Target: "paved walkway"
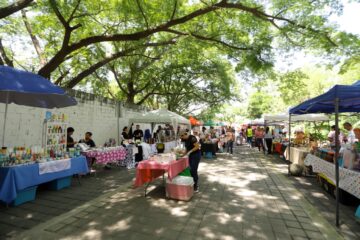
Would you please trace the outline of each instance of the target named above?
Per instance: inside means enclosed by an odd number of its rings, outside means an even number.
[[[49,221],[78,207],[94,199],[102,196],[107,193],[112,194],[121,186],[127,185],[132,179],[134,175],[134,171],[128,171],[124,168],[112,168],[114,169],[100,171],[95,177],[94,175],[81,178],[81,186],[75,178],[73,179],[71,188],[63,189],[59,191],[51,191],[43,189],[38,189],[37,193],[36,200],[19,206],[6,208],[5,206],[0,204],[0,240],[12,236],[16,236],[25,230],[30,229],[42,223]]]
[[[145,239],[313,239],[342,239],[333,226],[326,221],[292,184],[285,175],[286,169],[263,155],[248,148],[237,148],[234,156],[223,155],[214,160],[203,160],[200,165],[201,180],[199,193],[189,202],[184,202],[164,199],[164,188],[160,186],[154,187],[146,199],[143,195],[143,189],[130,189],[128,185],[124,185],[115,191],[101,194],[97,197],[70,211],[40,224],[14,237],[18,239]],[[155,183],[161,185],[161,180]]]

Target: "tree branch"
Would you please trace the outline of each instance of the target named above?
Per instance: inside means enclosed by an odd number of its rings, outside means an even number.
[[[0,8],[0,19],[4,18],[20,10],[25,8],[30,5],[30,3],[34,0],[19,0],[5,7]]]
[[[60,86],[62,82],[62,81],[65,77],[70,71],[70,69],[66,70],[65,72],[61,73],[61,76],[60,74],[59,78],[53,83]]]
[[[33,33],[32,28],[30,24],[26,15],[26,11],[25,10],[21,10],[23,21],[27,30],[28,34],[29,34],[32,41],[34,47],[39,58],[40,65],[43,66],[46,64],[46,60],[45,58],[39,42],[37,38]]]
[[[139,1],[140,0],[136,0],[137,5],[140,11],[142,16],[143,16],[146,26],[147,29],[149,29],[149,26],[147,18],[143,10]]]
[[[68,20],[67,21],[68,24],[70,24],[70,22],[74,19],[74,15],[78,9],[81,2],[81,0],[78,0],[75,7],[71,13]]]
[[[57,6],[57,4],[55,0],[49,0],[51,6],[54,12],[58,19],[65,29],[69,29],[70,27],[69,23],[66,21],[64,17],[61,13]]]
[[[4,63],[9,66],[14,67],[13,62],[14,61],[10,59],[7,55],[4,47],[2,43],[2,39],[0,37],[0,55]]]
[[[109,57],[107,57],[88,68],[80,73],[68,82],[66,83],[66,87],[68,88],[72,88],[78,84],[81,80],[95,72],[98,69],[104,66],[112,61],[121,57],[128,56],[133,56],[129,54],[138,49],[143,47],[156,46],[161,46],[170,44],[174,44],[174,42],[172,41],[164,41],[166,42],[153,43],[149,43],[139,46],[121,51],[116,53]]]
[[[117,83],[118,83],[118,85],[121,90],[122,91],[127,95],[129,94],[127,90],[126,92],[126,90],[122,85],[118,76],[118,74],[116,70],[115,71],[115,66],[113,65],[109,65],[109,68],[110,70],[113,74]]]
[[[175,16],[176,13],[178,0],[175,0],[174,5],[173,11],[171,16],[170,20],[173,20]]]

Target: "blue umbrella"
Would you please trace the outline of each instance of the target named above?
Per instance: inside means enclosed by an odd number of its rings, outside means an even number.
[[[5,132],[8,104],[11,103],[28,106],[43,108],[59,108],[76,105],[77,101],[73,98],[67,95],[63,89],[55,85],[48,80],[36,74],[19,70],[5,66],[0,66],[0,102],[6,104],[5,109],[5,115],[3,129],[2,147],[4,146]]]

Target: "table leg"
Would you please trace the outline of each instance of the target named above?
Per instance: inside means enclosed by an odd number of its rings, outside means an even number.
[[[81,185],[80,178],[81,178],[80,174],[77,174],[77,178],[79,185]]]
[[[144,191],[144,195],[146,198],[147,194],[147,189],[149,186],[151,182],[149,181],[146,185]]]

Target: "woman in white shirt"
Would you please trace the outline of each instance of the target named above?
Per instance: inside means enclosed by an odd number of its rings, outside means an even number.
[[[267,151],[268,154],[271,154],[272,153],[271,149],[272,151],[272,145],[273,137],[274,137],[272,133],[272,131],[270,131],[269,127],[266,127],[264,138],[265,140]]]

